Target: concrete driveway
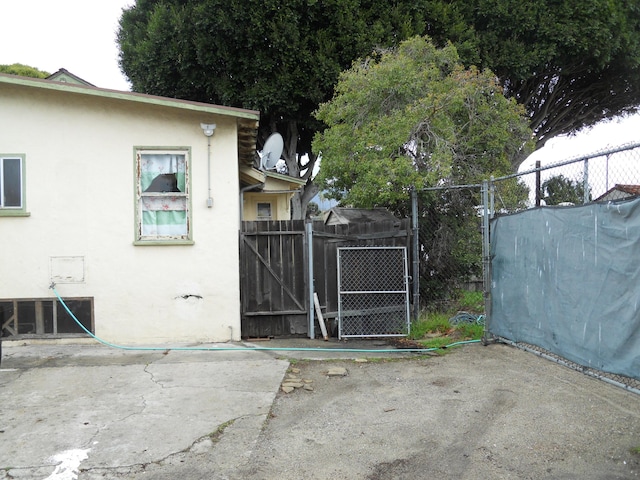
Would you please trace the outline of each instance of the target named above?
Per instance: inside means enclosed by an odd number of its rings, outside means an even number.
[[[99,345],[44,345],[12,346],[5,341],[0,376],[0,478],[55,479],[94,478],[131,478],[132,473],[145,471],[148,465],[170,464],[180,452],[208,452],[218,475],[223,477],[245,461],[262,428],[289,363],[262,352],[147,351],[123,351]],[[224,430],[224,442],[216,442]]]
[[[112,479],[369,479],[624,479],[640,477],[640,456],[631,451],[640,446],[640,396],[505,345],[458,347],[445,356],[424,357],[403,353],[276,351],[124,351],[98,345],[5,345],[0,380],[0,478],[63,480]],[[261,342],[258,346],[282,348],[303,346],[384,348],[380,342],[338,344],[300,340]],[[303,386],[285,394],[279,387],[292,376]]]

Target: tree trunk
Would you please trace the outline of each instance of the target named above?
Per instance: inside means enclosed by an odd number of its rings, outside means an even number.
[[[286,131],[284,135],[284,149],[283,156],[287,166],[289,176],[296,178],[301,178],[307,181],[292,198],[291,203],[291,219],[296,220],[304,220],[306,215],[307,206],[310,201],[318,192],[318,187],[312,181],[312,176],[316,158],[312,153],[307,154],[306,158],[306,163],[302,165],[302,157],[297,153],[298,139],[298,127],[296,122],[292,120],[287,123]],[[302,175],[300,171],[305,171]]]
[[[291,218],[294,220],[301,220],[306,218],[307,207],[312,198],[318,193],[318,187],[309,179],[306,184],[301,188],[300,192],[295,194],[292,198],[291,203]]]

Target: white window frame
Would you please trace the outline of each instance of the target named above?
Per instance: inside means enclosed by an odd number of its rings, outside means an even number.
[[[192,237],[191,204],[191,181],[190,177],[191,163],[191,149],[187,147],[134,147],[134,174],[135,196],[135,245],[189,245],[194,243]],[[173,157],[174,156],[184,156],[184,191],[156,192],[145,192],[143,188],[142,172],[144,155]],[[143,224],[145,211],[150,211],[148,202],[181,202],[180,198],[184,202],[185,232],[172,231],[160,233],[146,233]]]
[[[26,189],[25,160],[25,154],[0,154],[0,216],[28,216],[29,214],[26,210],[26,197],[25,193]],[[19,177],[18,181],[19,185],[19,189],[20,205],[6,205],[5,186],[5,162],[9,160],[18,161],[19,163]]]

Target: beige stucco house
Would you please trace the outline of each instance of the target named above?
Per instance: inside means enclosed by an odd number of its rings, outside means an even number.
[[[291,220],[291,198],[307,181],[300,178],[296,178],[270,171],[263,171],[244,164],[240,169],[240,176],[242,195],[242,220],[250,221],[273,220]]]
[[[238,224],[241,217],[240,169],[253,164],[259,113],[253,111],[72,84],[0,74],[0,313],[0,321],[5,335],[62,336],[82,332],[56,300],[52,284],[78,318],[101,339],[120,344],[156,344],[240,340]]]

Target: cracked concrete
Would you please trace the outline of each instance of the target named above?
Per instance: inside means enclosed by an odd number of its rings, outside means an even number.
[[[262,352],[232,351],[152,351],[146,352],[115,350],[99,345],[28,345],[6,342],[3,346],[3,359],[0,371],[0,478],[98,478],[133,478],[167,464],[180,465],[181,456],[214,451],[221,456],[215,470],[241,459],[236,442],[241,442],[240,452],[255,441],[267,416],[289,363]],[[87,458],[83,458],[74,476],[55,477],[61,462],[53,457],[73,450],[86,450]],[[211,437],[221,425],[225,425],[224,435],[215,443]]]
[[[640,443],[640,397],[535,356],[503,345],[467,346],[442,357],[425,358],[398,352],[366,355],[378,361],[363,361],[357,342],[348,342],[353,351],[326,353],[326,348],[346,346],[339,342],[281,340],[269,342],[268,347],[316,346],[317,353],[308,350],[271,353],[260,351],[215,352],[164,350],[153,352],[122,351],[100,346],[5,345],[0,381],[0,480],[12,478],[58,480],[150,480],[344,479],[431,478],[477,480],[492,479],[599,480],[640,478],[640,456],[633,451]],[[295,375],[313,382],[314,391],[296,389],[288,394],[278,391],[290,364],[281,355],[296,361]],[[308,361],[308,357],[333,360],[329,363]],[[66,464],[68,477],[56,476]],[[360,348],[375,347],[378,342],[369,342]]]

